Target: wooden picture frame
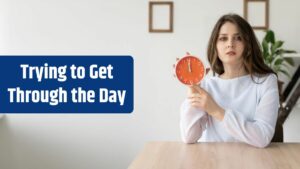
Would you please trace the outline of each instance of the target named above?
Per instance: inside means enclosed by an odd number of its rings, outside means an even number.
[[[253,29],[260,30],[265,30],[269,29],[269,0],[244,0],[244,18],[249,22]],[[263,15],[265,16],[260,16]]]
[[[150,1],[149,4],[149,32],[155,32],[160,33],[173,32],[173,2],[169,1]]]

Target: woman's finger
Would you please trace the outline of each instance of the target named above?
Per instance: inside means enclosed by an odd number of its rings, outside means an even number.
[[[189,93],[198,93],[198,91],[192,86],[188,86],[188,89]]]
[[[196,107],[203,108],[201,102],[194,102],[190,103],[192,106]]]
[[[201,102],[202,101],[201,98],[197,97],[199,98],[190,98],[188,99],[190,103],[195,102]]]
[[[193,89],[197,91],[198,93],[202,94],[206,92],[204,89],[199,86],[195,86],[197,85],[193,86]]]
[[[198,93],[191,93],[193,94],[189,94],[188,97],[189,98],[195,98],[200,97],[202,96]]]

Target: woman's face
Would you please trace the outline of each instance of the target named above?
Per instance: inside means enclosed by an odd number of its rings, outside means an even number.
[[[244,50],[244,42],[240,34],[236,25],[230,22],[226,22],[221,26],[216,44],[218,56],[219,58],[222,62],[224,66],[227,65],[237,65],[242,63],[243,57],[242,59],[242,54]]]

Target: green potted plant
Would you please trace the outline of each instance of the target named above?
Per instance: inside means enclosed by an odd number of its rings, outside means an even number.
[[[284,43],[283,41],[275,39],[275,35],[273,31],[271,30],[267,30],[264,38],[262,42],[262,46],[263,58],[265,62],[272,70],[278,74],[281,73],[289,77],[291,77],[287,70],[288,66],[294,66],[294,62],[292,58],[288,58],[283,56],[284,54],[291,53],[296,53],[296,51],[291,50],[287,50],[282,47]],[[283,124],[284,120],[282,120],[283,118],[281,111],[279,111],[279,113],[276,125],[274,137],[272,138],[272,142],[283,142]],[[278,84],[280,99],[280,110],[283,110],[284,108],[282,104],[282,90],[283,82],[279,80],[278,79]]]
[[[296,51],[292,50],[287,50],[282,47],[284,43],[284,41],[278,40],[275,39],[275,35],[273,31],[271,30],[267,30],[264,38],[262,42],[262,47],[263,57],[265,62],[272,70],[278,74],[281,73],[289,77],[291,77],[287,70],[288,66],[294,66],[294,62],[292,58],[288,58],[283,56],[284,54],[291,53],[296,53]],[[281,93],[282,89],[283,82],[279,80],[278,84],[280,93]]]

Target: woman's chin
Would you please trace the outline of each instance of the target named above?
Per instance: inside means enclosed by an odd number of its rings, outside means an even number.
[[[221,59],[222,63],[225,64],[229,64],[232,65],[230,64],[234,65],[237,64],[241,62],[240,58],[237,57],[237,56],[229,55],[231,56],[226,56]]]

